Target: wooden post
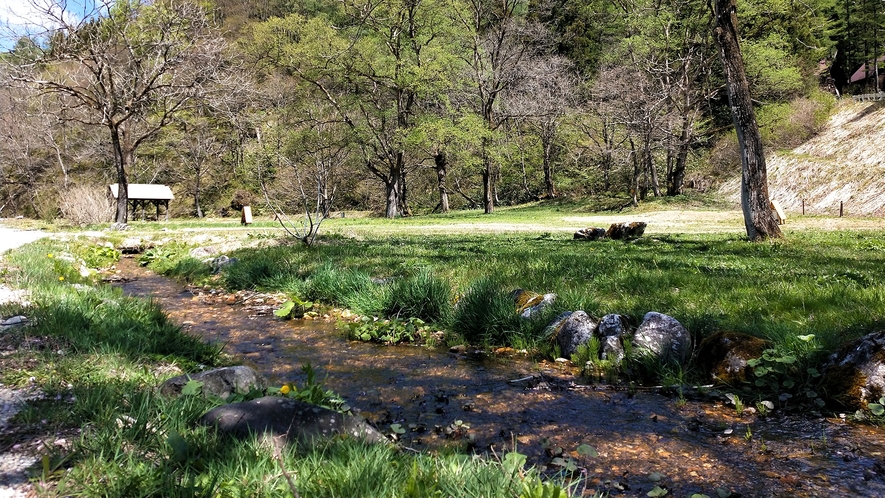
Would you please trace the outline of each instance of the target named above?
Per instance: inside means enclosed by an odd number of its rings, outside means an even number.
[[[839,216],[840,218],[843,217],[844,212],[843,205],[843,201],[840,201]]]
[[[802,206],[802,215],[805,215],[805,202],[803,198],[801,202]]]

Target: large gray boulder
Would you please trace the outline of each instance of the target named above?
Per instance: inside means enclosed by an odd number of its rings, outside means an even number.
[[[689,358],[692,348],[692,339],[687,329],[673,317],[657,312],[648,312],[644,317],[643,323],[639,327],[634,334],[633,343],[634,350],[641,354],[649,354],[657,357],[665,361],[676,361],[683,362]]]
[[[878,403],[880,398],[885,395],[885,330],[869,334],[848,344],[828,358],[822,368],[821,390],[828,399],[851,409],[866,409],[868,403]]]
[[[576,311],[565,317],[561,316],[552,324],[547,328],[555,335],[557,342],[560,347],[560,356],[568,358],[576,352],[578,347],[589,342],[597,327],[598,323],[595,319],[583,311]]]
[[[604,337],[614,336],[615,337],[623,337],[628,335],[628,330],[626,322],[622,316],[618,314],[607,314],[599,321],[598,330],[599,336]]]
[[[328,439],[336,436],[353,438],[369,442],[377,442],[386,441],[385,437],[365,421],[362,417],[342,413],[293,399],[276,396],[268,396],[250,401],[220,406],[204,414],[200,421],[203,425],[214,426],[221,431],[237,438],[247,438],[253,435],[270,438],[277,447],[293,443],[310,444],[317,440]]]
[[[264,391],[267,387],[267,381],[258,373],[246,366],[233,366],[220,368],[199,373],[179,376],[168,379],[160,387],[160,393],[167,396],[179,396],[187,383],[192,380],[202,383],[201,392],[208,396],[215,396],[225,399],[236,393],[246,394],[254,390]]]

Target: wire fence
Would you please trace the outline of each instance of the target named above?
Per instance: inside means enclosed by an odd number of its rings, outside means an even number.
[[[885,92],[877,92],[879,93],[856,95],[852,96],[853,99],[858,102],[862,102],[881,101],[885,100]]]

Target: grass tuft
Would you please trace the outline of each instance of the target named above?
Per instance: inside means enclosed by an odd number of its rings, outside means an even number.
[[[390,287],[384,309],[384,314],[389,317],[408,318],[418,318],[428,323],[447,324],[451,321],[453,314],[451,286],[447,281],[434,276],[431,270],[424,268],[413,276],[396,280]]]

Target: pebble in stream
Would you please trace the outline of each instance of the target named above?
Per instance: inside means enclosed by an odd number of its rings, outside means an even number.
[[[176,284],[125,261],[119,265],[126,276],[138,277],[121,285],[127,293],[155,298],[171,317],[208,341],[225,344],[225,351],[240,358],[278,384],[289,381],[304,383],[301,365],[311,363],[325,387],[333,390],[384,432],[394,423],[408,429],[400,441],[414,449],[465,448],[501,455],[514,447],[528,456],[530,463],[558,470],[550,464],[557,457],[572,461],[585,472],[588,496],[593,490],[608,491],[611,495],[643,496],[657,485],[668,490],[668,496],[717,495],[717,488],[745,497],[834,497],[885,496],[885,431],[836,419],[776,415],[764,419],[747,411],[739,417],[733,408],[707,401],[678,402],[676,398],[642,392],[632,393],[579,384],[572,371],[558,365],[482,355],[460,354],[414,346],[381,346],[346,340],[333,324],[320,321],[278,321],[271,316],[251,314],[232,299],[207,298],[183,290]],[[599,456],[586,458],[575,451],[581,443],[595,447]]]

